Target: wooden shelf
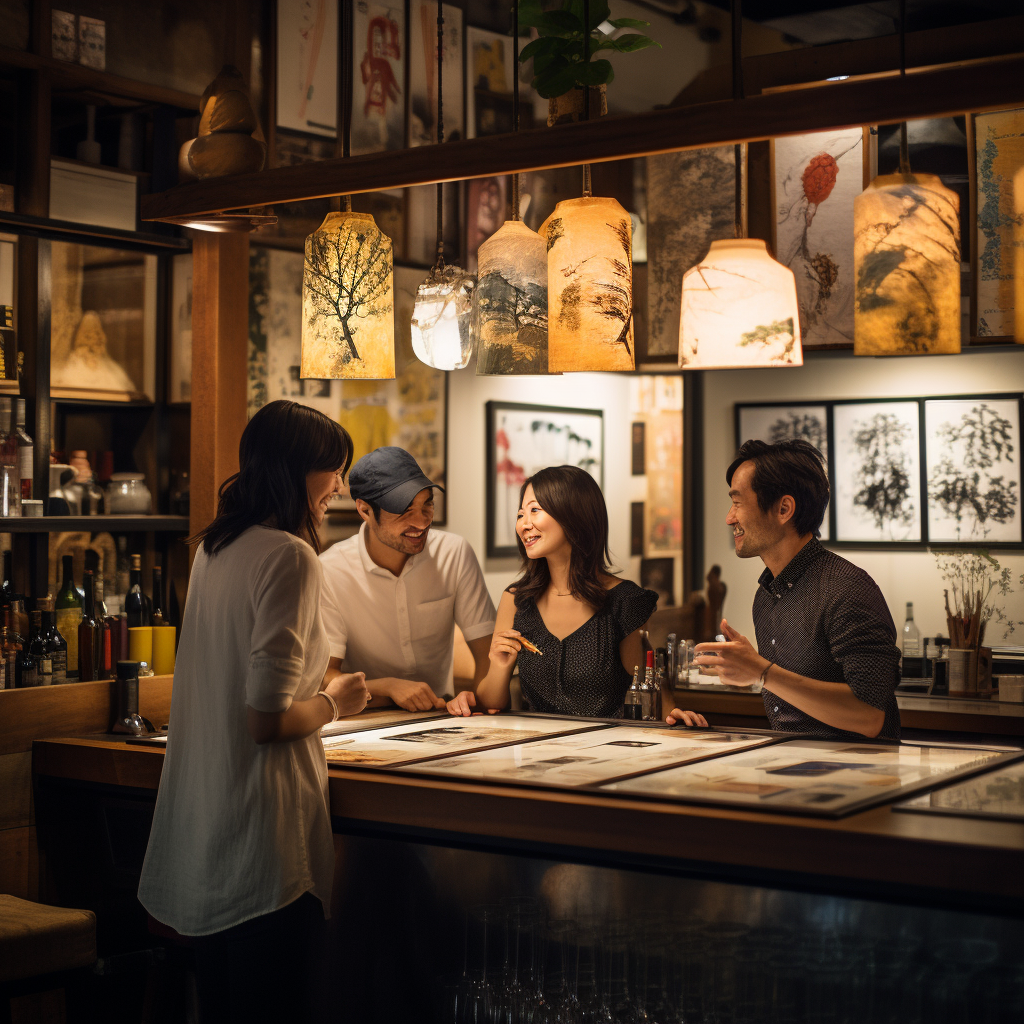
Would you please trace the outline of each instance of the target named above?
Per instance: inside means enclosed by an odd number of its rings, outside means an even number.
[[[103,71],[10,47],[0,45],[0,68],[42,71],[48,72],[56,89],[88,93],[110,99],[114,105],[126,105],[131,103],[152,104],[175,107],[187,111],[199,111],[200,96],[174,89],[125,78]]]
[[[93,516],[55,516],[0,518],[0,533],[36,533],[86,531],[95,533],[103,531],[124,532],[171,532],[188,533],[190,520],[187,516],[165,515],[97,515]]]
[[[1024,56],[1016,56],[908,74],[832,83],[751,97],[737,101],[713,102],[596,120],[397,151],[321,161],[187,183],[141,198],[142,220],[186,220],[218,212],[334,196],[621,159],[870,124],[889,124],[909,119],[943,117],[979,110],[996,110],[1024,105]]]
[[[5,228],[16,234],[27,235],[52,240],[95,245],[107,245],[118,248],[160,253],[168,251],[187,252],[191,250],[190,239],[150,232],[129,231],[99,226],[0,211],[0,229]]]

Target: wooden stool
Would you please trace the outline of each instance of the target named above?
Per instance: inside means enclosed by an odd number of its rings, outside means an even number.
[[[0,893],[0,1022],[11,1020],[10,1000],[19,996],[61,988],[73,981],[96,962],[96,917],[91,911],[65,909],[35,903]]]

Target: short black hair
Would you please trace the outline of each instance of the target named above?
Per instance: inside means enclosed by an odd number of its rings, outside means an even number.
[[[380,524],[381,506],[375,502],[362,499],[370,508],[373,514],[375,521]]]
[[[757,498],[759,508],[765,513],[773,508],[784,495],[791,495],[797,505],[792,522],[801,537],[810,532],[816,537],[820,536],[820,529],[829,500],[830,490],[821,452],[806,440],[798,438],[788,438],[772,444],[759,440],[749,440],[744,442],[726,473],[727,483],[731,485],[734,473],[741,464],[748,461],[753,464],[752,488]]]

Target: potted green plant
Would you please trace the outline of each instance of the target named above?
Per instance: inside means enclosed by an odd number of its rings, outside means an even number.
[[[565,119],[578,120],[582,117],[584,88],[597,89],[597,108],[592,108],[595,114],[606,113],[606,87],[614,78],[614,68],[609,60],[594,56],[604,51],[628,53],[661,45],[646,35],[631,33],[612,38],[597,30],[604,22],[615,29],[649,27],[649,22],[628,18],[611,19],[609,5],[603,0],[595,0],[590,4],[589,23],[585,32],[582,0],[562,0],[560,7],[545,11],[540,0],[524,0],[519,7],[519,25],[537,29],[539,36],[524,47],[520,54],[520,62],[533,61],[532,87],[549,102],[549,126]],[[589,37],[589,46],[584,54],[584,45]]]

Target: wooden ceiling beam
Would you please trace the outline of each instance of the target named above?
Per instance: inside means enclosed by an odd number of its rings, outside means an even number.
[[[896,76],[840,82],[725,101],[621,116],[431,146],[281,167],[255,173],[187,183],[141,199],[143,220],[180,220],[219,212],[347,194],[615,160],[857,126],[1024,106],[1024,54],[1005,58]]]

